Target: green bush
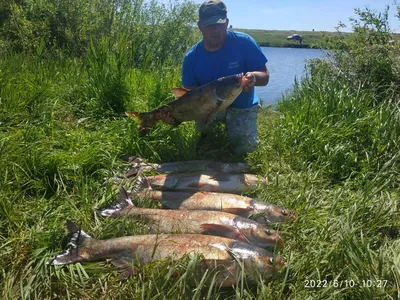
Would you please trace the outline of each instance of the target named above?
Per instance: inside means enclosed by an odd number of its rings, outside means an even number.
[[[180,2],[172,1],[167,5],[154,1],[146,2],[142,0],[117,0],[113,1],[97,0],[92,1],[66,0],[6,0],[0,7],[0,38],[5,44],[0,48],[4,51],[26,52],[41,55],[45,53],[58,54],[62,53],[67,55],[81,57],[86,55],[90,52],[91,44],[98,46],[104,37],[108,39],[111,47],[117,44],[122,36],[126,36],[131,43],[126,50],[131,51],[135,66],[160,65],[166,62],[180,62],[182,55],[187,49],[187,42],[191,43],[193,36],[193,26],[196,20],[196,5],[189,1]]]
[[[400,48],[397,43],[389,43],[390,36],[387,25],[387,10],[381,15],[367,9],[363,11],[357,10],[361,20],[353,20],[353,28],[354,34],[347,38],[336,38],[330,40],[331,51],[326,60],[316,60],[309,63],[308,70],[309,77],[295,85],[293,93],[280,104],[280,110],[286,113],[282,127],[286,147],[299,163],[303,161],[322,169],[333,182],[341,182],[350,178],[359,180],[362,185],[372,181],[378,181],[383,185],[399,187],[400,150],[399,146],[400,134],[399,90],[397,86]]]

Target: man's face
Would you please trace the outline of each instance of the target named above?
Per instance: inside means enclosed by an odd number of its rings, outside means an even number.
[[[223,44],[227,35],[227,29],[229,21],[228,18],[224,24],[215,24],[207,26],[203,26],[199,23],[198,22],[198,26],[203,36],[203,40],[206,45],[211,48],[220,48]]]

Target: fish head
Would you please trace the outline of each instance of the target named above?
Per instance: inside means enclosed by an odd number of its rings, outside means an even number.
[[[253,278],[260,278],[260,276],[264,278],[268,278],[274,275],[285,266],[285,262],[283,258],[279,255],[275,255],[267,250],[260,248],[250,259],[248,262],[244,261],[248,274]]]
[[[243,75],[243,73],[233,75],[219,78],[216,82],[216,93],[219,99],[228,100],[235,100],[243,90],[243,87],[247,85],[249,80]]]
[[[268,258],[268,264],[273,270],[277,271],[283,268],[285,264],[285,263],[284,259],[280,256],[274,256],[276,257],[272,257]]]
[[[260,254],[253,257],[253,264],[255,268],[257,269],[253,271],[259,271],[256,273],[258,273],[263,277],[268,277],[272,275],[273,275],[284,267],[285,263],[284,259],[280,256],[275,256],[271,253],[267,251],[266,252],[268,253],[264,254]]]
[[[290,222],[295,220],[296,218],[294,213],[277,205],[269,204],[253,200],[251,205],[254,209],[254,213],[252,219],[260,223],[275,223]]]
[[[279,248],[283,248],[284,244],[283,240],[276,230],[273,230],[263,226],[261,225],[254,228],[252,228],[251,235],[248,240],[253,244],[257,245],[264,248],[267,247],[276,246]]]
[[[265,249],[260,248],[250,244],[237,241],[229,243],[228,247],[224,248],[235,258],[242,262],[245,272],[250,275],[253,279],[261,277],[268,277],[274,274],[282,268],[285,264],[283,258],[275,255],[269,251]]]

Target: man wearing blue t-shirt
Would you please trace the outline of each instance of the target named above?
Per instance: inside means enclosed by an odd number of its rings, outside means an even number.
[[[230,107],[218,113],[206,124],[201,121],[196,121],[196,129],[204,135],[214,127],[217,122],[224,122],[230,139],[238,155],[242,155],[255,150],[258,143],[257,120],[257,113],[260,108],[259,99],[255,94],[254,86],[265,86],[269,80],[269,72],[266,66],[267,59],[253,38],[246,34],[228,30],[227,6],[220,0],[207,0],[199,7],[199,20],[197,24],[202,33],[203,39],[193,46],[185,55],[182,70],[182,83],[185,88],[192,89],[222,77],[239,73],[243,73],[251,81]]]

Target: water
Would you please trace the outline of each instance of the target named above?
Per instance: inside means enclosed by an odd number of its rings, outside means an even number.
[[[286,48],[268,47],[260,47],[268,59],[267,66],[270,72],[270,80],[267,86],[260,87],[256,87],[256,94],[260,97],[262,106],[266,106],[276,104],[277,102],[287,90],[292,88],[295,77],[299,80],[304,76],[304,68],[307,60],[324,56],[324,51],[319,49]]]

